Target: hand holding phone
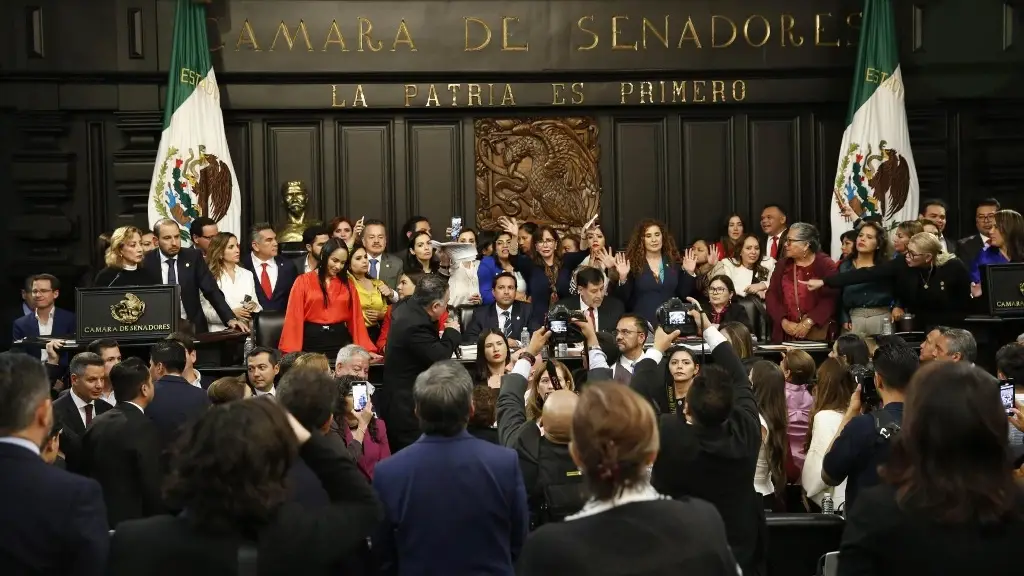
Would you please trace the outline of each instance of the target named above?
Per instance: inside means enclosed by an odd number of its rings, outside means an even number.
[[[1000,387],[999,392],[1002,405],[1007,415],[1012,417],[1015,403],[1014,385],[1011,380],[1004,380],[1000,382]]]
[[[368,382],[364,381],[360,381],[352,383],[353,410],[356,412],[362,412],[366,407],[369,399],[368,392]]]

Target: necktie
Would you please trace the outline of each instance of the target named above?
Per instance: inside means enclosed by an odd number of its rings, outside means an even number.
[[[167,263],[168,267],[167,280],[167,284],[173,285],[178,283],[176,275],[176,267],[175,258],[168,258]]]
[[[778,236],[773,236],[771,245],[770,250],[770,255],[773,259],[777,259],[778,247]]]
[[[87,404],[84,406],[85,416],[85,424],[87,428],[91,423],[93,418],[93,414],[94,406],[91,404]]]
[[[594,310],[592,307],[588,307],[587,312],[588,317],[591,324],[594,325],[596,331],[596,321],[595,317]]]
[[[261,287],[265,294],[268,299],[272,298],[272,294],[273,290],[271,284],[270,278],[267,270],[268,264],[266,263],[262,263],[262,269],[260,279],[260,283]]]
[[[368,275],[371,279],[377,279],[378,269],[378,262],[376,258],[371,258],[370,263]]]
[[[502,315],[504,322],[503,333],[507,340],[512,338],[512,327],[510,315],[510,311],[503,311]]]

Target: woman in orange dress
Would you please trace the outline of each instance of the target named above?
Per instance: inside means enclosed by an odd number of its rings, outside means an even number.
[[[343,239],[332,238],[323,247],[317,269],[299,276],[294,284],[289,297],[279,348],[284,353],[303,351],[324,353],[328,358],[334,358],[340,348],[351,343],[357,344],[374,354],[377,349],[367,332],[357,291],[348,278],[348,258],[349,250]]]

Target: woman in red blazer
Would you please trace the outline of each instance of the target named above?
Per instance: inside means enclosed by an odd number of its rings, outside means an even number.
[[[836,322],[835,318],[837,291],[833,289],[809,290],[805,282],[812,279],[824,279],[835,274],[837,270],[835,262],[826,254],[821,252],[818,232],[814,226],[806,223],[795,223],[790,228],[783,244],[785,256],[780,259],[775,268],[766,297],[767,310],[773,322],[772,342],[800,340],[828,341],[836,332]]]

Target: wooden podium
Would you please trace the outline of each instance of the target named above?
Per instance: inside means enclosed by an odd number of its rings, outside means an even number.
[[[87,342],[103,338],[115,339],[119,342],[144,344],[160,340],[179,330],[180,319],[180,287],[176,285],[154,285],[89,288],[77,288],[76,293],[76,328],[75,341]]]

